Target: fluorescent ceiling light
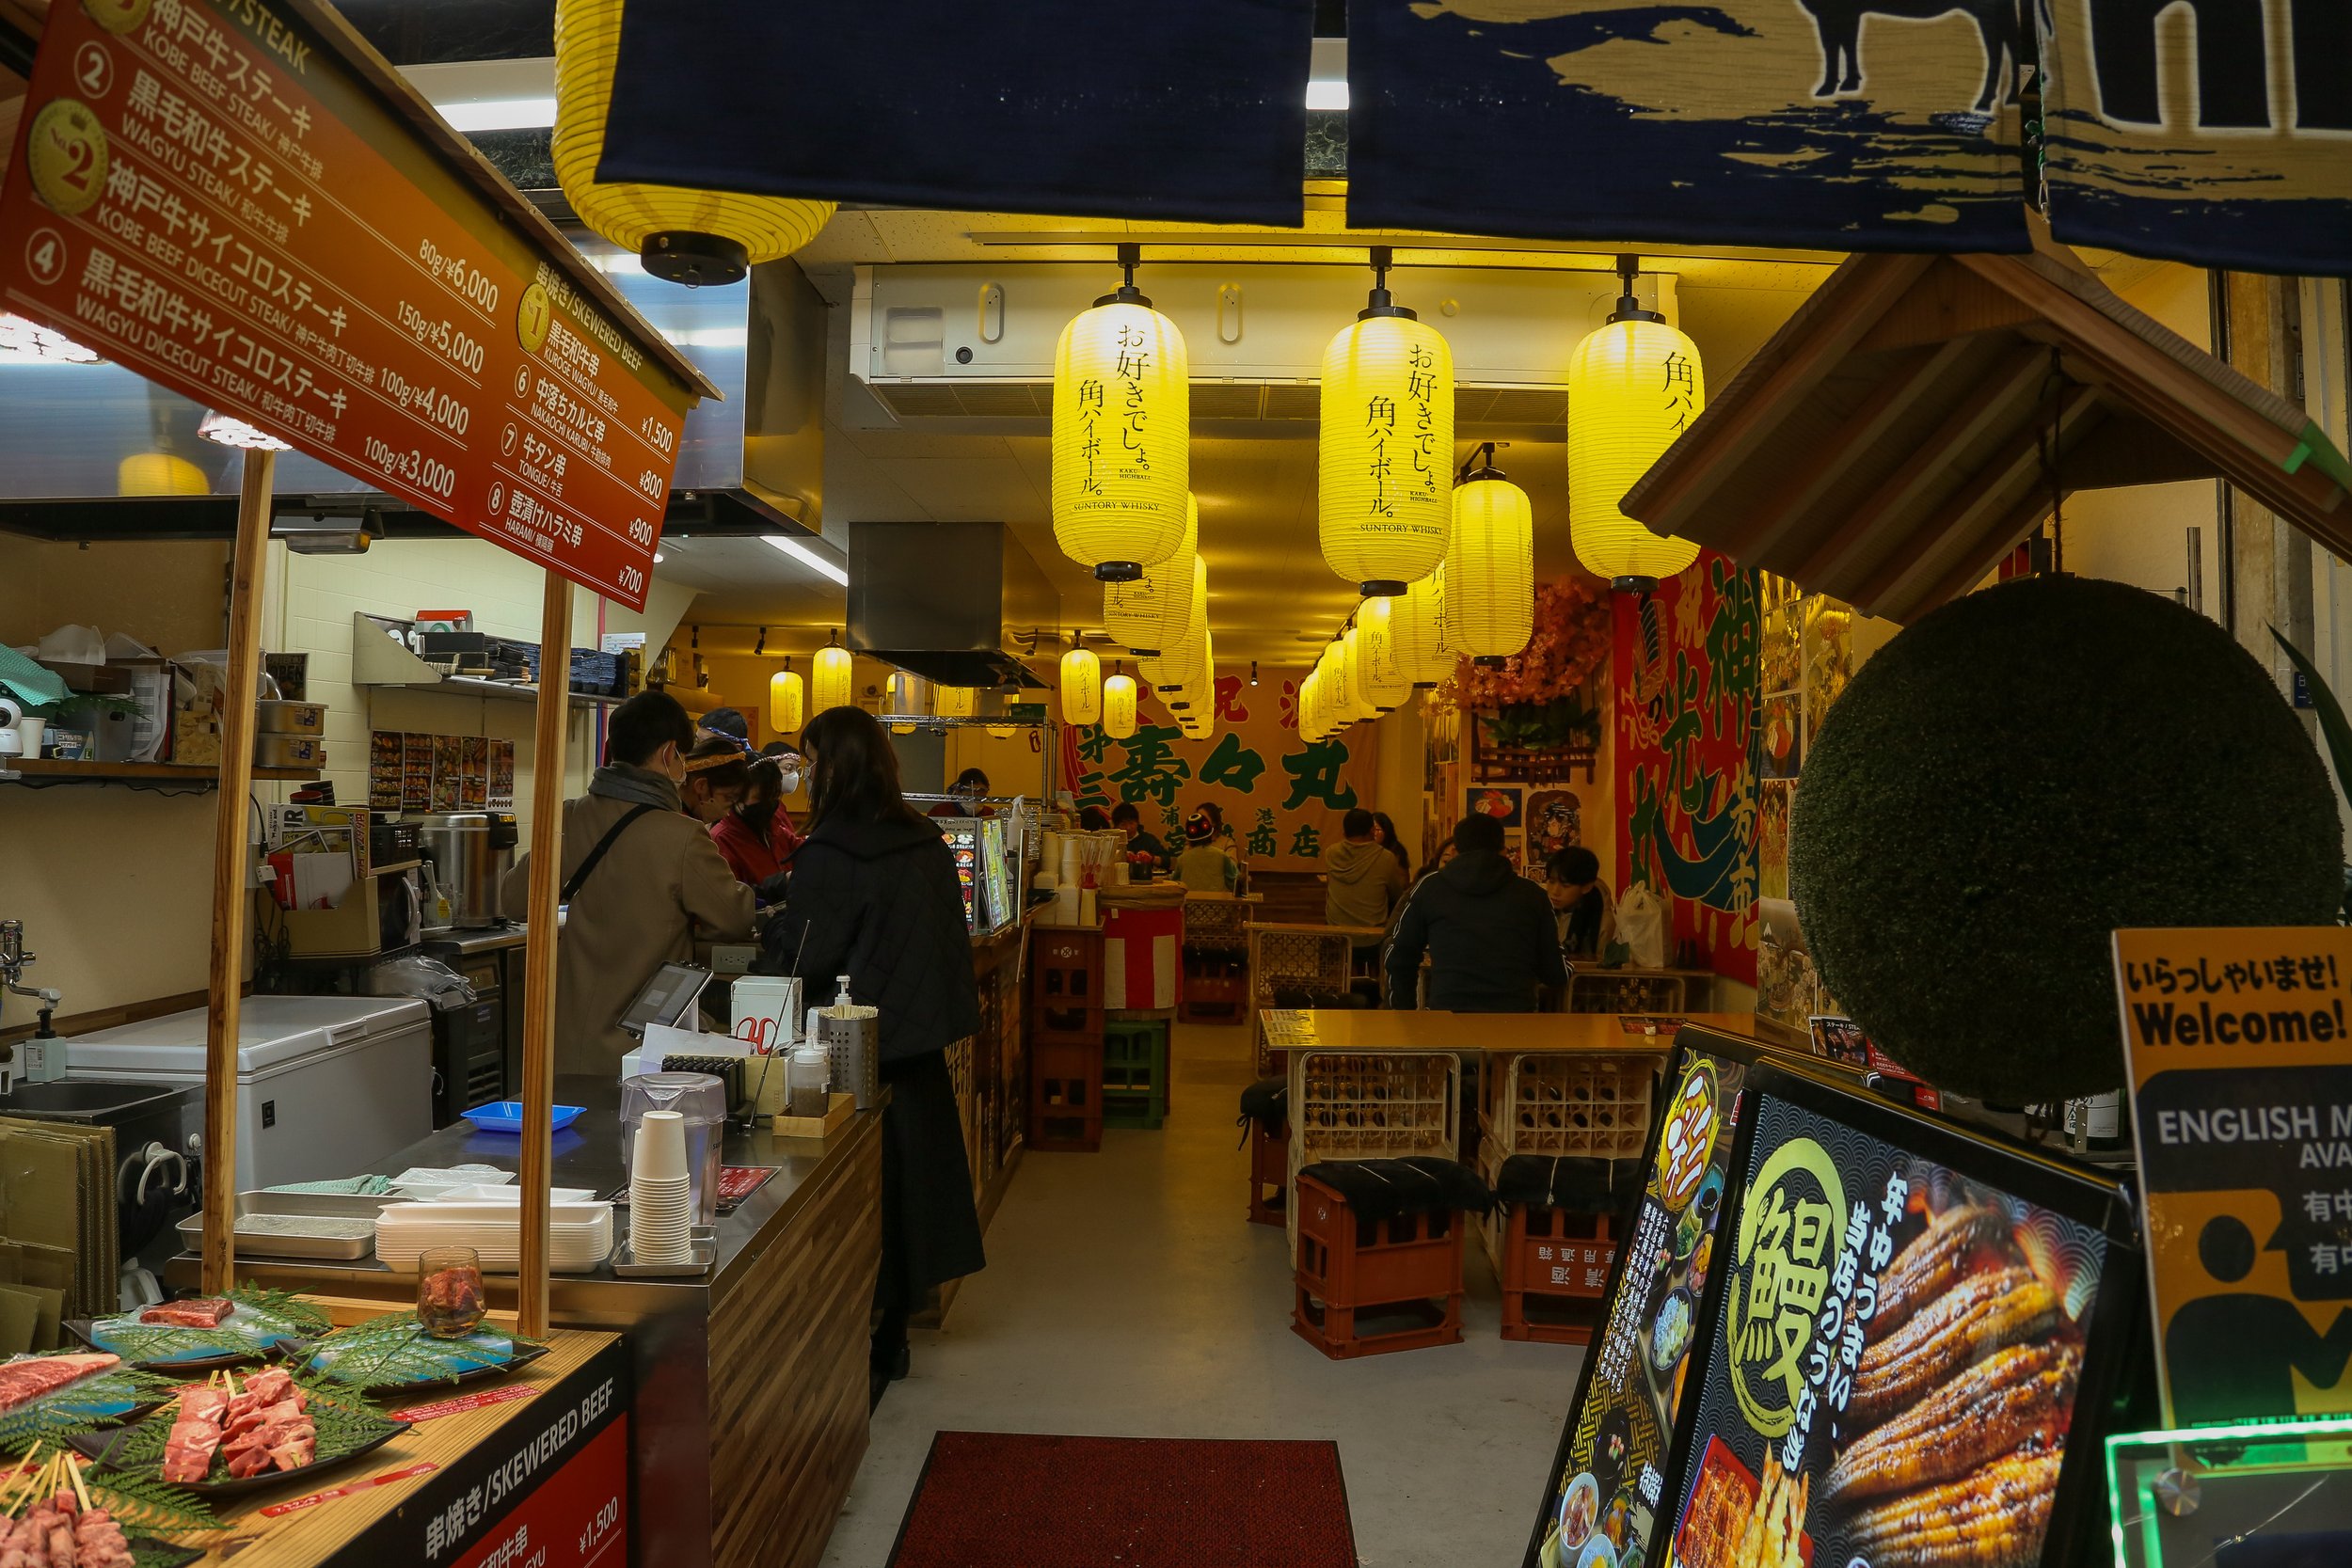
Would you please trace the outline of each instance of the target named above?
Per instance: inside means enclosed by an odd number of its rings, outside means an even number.
[[[550,96],[454,102],[437,105],[444,119],[455,130],[465,133],[553,127],[556,112],[556,100]]]
[[[0,357],[19,362],[47,364],[103,364],[102,356],[67,337],[13,313],[0,312]]]
[[[1349,84],[1343,79],[1311,79],[1307,86],[1305,107],[1315,111],[1347,111],[1350,106]]]
[[[657,551],[652,558],[654,564],[660,564],[664,559],[664,553]]]
[[[778,534],[761,535],[767,544],[792,557],[818,573],[845,587],[850,583],[847,570],[814,551],[796,538]]]

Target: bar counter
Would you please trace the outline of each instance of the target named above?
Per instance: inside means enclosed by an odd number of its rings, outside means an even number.
[[[560,1326],[624,1331],[634,1377],[632,1467],[638,1498],[637,1561],[807,1568],[818,1563],[867,1442],[867,1349],[871,1297],[880,1252],[881,1115],[860,1112],[826,1139],[779,1138],[764,1129],[731,1128],[722,1154],[725,1164],[777,1166],[776,1174],[717,1223],[717,1258],[708,1276],[678,1280],[622,1279],[609,1269],[550,1276],[552,1319]],[[586,1110],[554,1139],[553,1184],[608,1194],[623,1188],[617,1078],[564,1074],[556,1081],[556,1102]],[[240,1279],[317,1293],[413,1303],[415,1281],[373,1260],[349,1264],[239,1258]],[[479,1132],[461,1121],[386,1159],[381,1172],[473,1163],[519,1171],[517,1139]],[[173,1287],[194,1288],[199,1275],[196,1255],[183,1253],[167,1270]],[[490,1280],[493,1309],[513,1308],[515,1280],[510,1275]]]

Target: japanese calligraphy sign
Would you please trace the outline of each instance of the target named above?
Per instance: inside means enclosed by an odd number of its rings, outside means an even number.
[[[2134,1132],[2143,1176],[2153,1308],[2168,1425],[2351,1412],[2352,1405],[2352,1028],[2346,1015],[2347,984],[2352,984],[2352,930],[2334,927],[2120,930],[2115,935],[2119,999],[2134,1100]]]
[[[1756,1562],[1848,1565],[1893,1561],[1929,1523],[1968,1518],[2003,1544],[2001,1561],[2039,1563],[2066,1453],[2094,1446],[2065,1441],[2085,1379],[2086,1338],[2106,1260],[2106,1239],[2089,1226],[1785,1097],[1752,1078],[1745,1114],[1754,1124],[1736,1222],[1724,1236],[1723,1282],[1705,1338],[1706,1370],[1673,1537],[1676,1561],[1696,1568]]]
[[[0,296],[7,306],[211,408],[228,413],[396,497],[635,609],[642,609],[691,388],[646,346],[645,327],[594,302],[471,182],[455,172],[290,0],[57,0],[52,6],[0,202]]]
[[[1671,1068],[1644,1195],[1635,1213],[1625,1262],[1610,1293],[1530,1553],[1530,1562],[1575,1565],[1592,1533],[1617,1528],[1615,1560],[1658,1561],[1655,1546],[1676,1431],[1686,1407],[1684,1389],[1697,1310],[1719,1243],[1717,1234],[1745,1065],[1735,1057],[1686,1048]],[[1588,1275],[1572,1256],[1553,1284],[1582,1291]],[[1588,1496],[1597,1508],[1582,1519],[1567,1500],[1571,1492]]]

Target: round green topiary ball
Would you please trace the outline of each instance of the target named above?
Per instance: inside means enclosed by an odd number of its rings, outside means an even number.
[[[2006,1104],[2046,1102],[2114,1089],[2125,1081],[2110,935],[2116,927],[2331,924],[2342,894],[2342,833],[2331,785],[2312,741],[2268,673],[2217,625],[2154,594],[2109,580],[2042,576],[2013,580],[1948,603],[1902,631],[1855,673],[1804,758],[1790,822],[1790,892],[1820,980],[1883,1050],[1933,1085]]]

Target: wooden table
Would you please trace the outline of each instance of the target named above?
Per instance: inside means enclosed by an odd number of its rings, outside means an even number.
[[[1603,1053],[1664,1053],[1674,1043],[1674,1034],[1665,1030],[1654,1035],[1628,1030],[1620,1020],[1646,1016],[1591,1013],[1463,1013],[1375,1009],[1267,1009],[1260,1014],[1269,1050],[1434,1051],[1480,1055],[1557,1052]],[[1753,1013],[1692,1013],[1667,1016],[1744,1039],[1759,1039]]]

